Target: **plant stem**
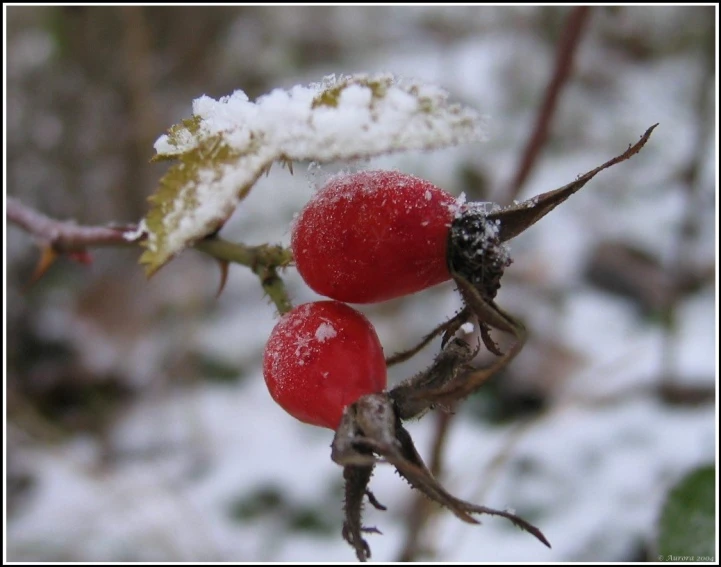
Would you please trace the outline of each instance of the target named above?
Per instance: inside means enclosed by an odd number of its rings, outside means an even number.
[[[263,288],[275,305],[281,315],[291,310],[292,306],[283,282],[277,272],[277,268],[288,266],[292,260],[292,255],[290,251],[280,246],[263,245],[257,246],[248,246],[215,238],[209,238],[196,243],[195,248],[221,261],[238,263],[249,267],[260,279]]]
[[[72,222],[53,219],[25,205],[15,198],[8,197],[6,213],[8,221],[36,237],[42,247],[49,248],[58,254],[79,251],[101,246],[114,247],[137,246],[144,237],[137,232],[137,226],[129,225],[120,227],[108,226],[82,226]],[[259,277],[262,286],[281,314],[290,310],[292,306],[282,280],[277,270],[289,266],[293,259],[290,251],[280,246],[267,245],[251,246],[227,241],[216,237],[201,240],[193,247],[224,263],[237,263],[248,267]]]

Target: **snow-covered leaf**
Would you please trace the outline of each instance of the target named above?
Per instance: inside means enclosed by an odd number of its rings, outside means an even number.
[[[151,207],[143,226],[148,236],[141,259],[149,276],[184,248],[219,229],[262,173],[276,161],[290,164],[294,159],[327,162],[371,157],[396,151],[433,149],[483,140],[485,136],[485,119],[474,110],[449,101],[448,92],[436,86],[382,75],[327,76],[321,83],[294,87],[289,90],[276,89],[253,102],[240,90],[217,101],[204,95],[193,102],[193,117],[173,127],[156,141],[156,160],[180,159],[163,178],[155,195],[151,197]]]

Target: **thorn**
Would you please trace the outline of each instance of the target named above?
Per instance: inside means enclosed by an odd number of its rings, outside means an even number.
[[[226,285],[229,271],[229,261],[225,260],[218,260],[219,266],[220,267],[221,275],[218,290],[216,294],[216,299],[219,298]]]
[[[291,159],[284,157],[280,157],[279,160],[281,167],[285,169],[287,167],[291,175],[293,175],[293,163]]]
[[[480,332],[481,338],[484,344],[489,351],[493,354],[497,356],[502,356],[503,353],[500,350],[497,344],[493,340],[490,335],[490,329],[488,325],[484,323],[480,323]]]
[[[376,499],[374,495],[367,487],[365,493],[368,498],[369,501],[376,509],[384,511],[387,510],[387,507],[383,505]]]
[[[23,290],[28,291],[30,287],[36,283],[47,271],[51,265],[55,262],[59,255],[50,245],[41,245],[41,254],[33,274]]]
[[[362,527],[360,532],[367,533],[371,533],[376,534],[383,535],[381,531],[378,528],[374,527]]]

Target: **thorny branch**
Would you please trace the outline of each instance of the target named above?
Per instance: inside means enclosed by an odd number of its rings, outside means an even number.
[[[49,217],[25,205],[15,198],[9,197],[7,201],[7,218],[9,222],[19,227],[35,237],[42,248],[49,249],[58,254],[80,252],[97,247],[116,247],[137,246],[144,237],[138,233],[135,225],[113,226],[84,226],[68,221],[61,221]],[[259,278],[264,289],[281,314],[291,310],[291,305],[282,280],[276,270],[289,266],[292,261],[292,255],[290,251],[279,246],[264,245],[248,246],[238,243],[234,243],[215,237],[198,241],[194,247],[224,264],[235,263],[249,267]]]
[[[214,237],[215,238],[207,238],[196,243],[195,248],[221,261],[226,263],[231,262],[247,266],[259,277],[262,287],[281,315],[291,310],[292,306],[283,282],[278,273],[278,268],[288,266],[292,260],[292,255],[290,251],[280,246],[263,245],[249,246],[231,242]]]
[[[33,235],[40,241],[41,245],[49,246],[59,253],[82,251],[90,247],[113,246],[131,246],[137,243],[124,237],[135,230],[135,226],[111,227],[82,226],[71,222],[53,219],[23,204],[17,198],[7,197],[7,220]]]

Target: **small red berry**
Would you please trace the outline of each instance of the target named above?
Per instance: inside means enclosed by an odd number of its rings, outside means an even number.
[[[334,301],[321,301],[298,306],[283,316],[272,331],[264,352],[263,371],[267,386],[273,399],[291,415],[306,423],[336,429],[340,422],[344,408],[364,395],[383,391],[386,386],[386,366],[382,346],[371,323],[362,314],[345,304]]]
[[[300,213],[294,224],[291,245],[297,267],[305,282],[316,292],[340,301],[355,303],[379,302],[413,293],[448,280],[451,276],[447,264],[447,248],[449,233],[457,208],[456,198],[425,180],[396,171],[363,171],[355,173],[335,176],[317,192]]]

